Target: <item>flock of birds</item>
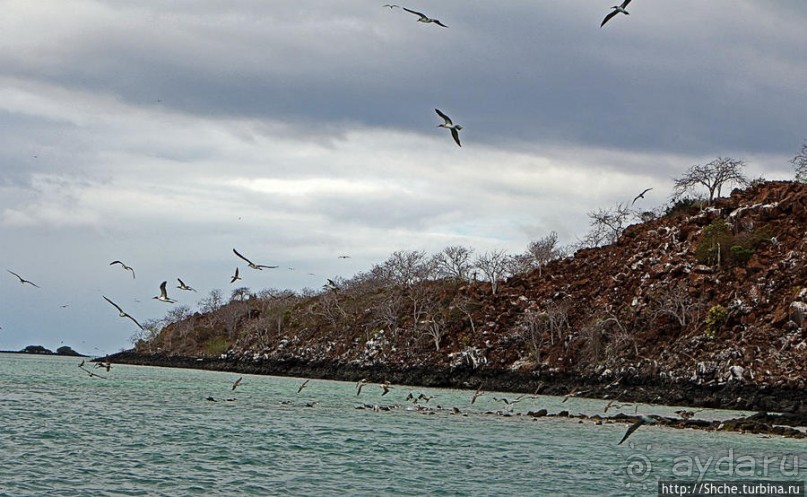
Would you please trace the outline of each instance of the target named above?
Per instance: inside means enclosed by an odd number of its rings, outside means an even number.
[[[460,124],[455,124],[451,118],[439,109],[435,108],[435,112],[444,121],[436,127],[448,129],[457,146],[462,146],[459,133],[463,128]],[[399,8],[418,17],[417,22],[435,25],[444,28],[449,27],[438,19],[430,17],[423,13],[393,4],[385,4],[384,7],[391,9]],[[659,416],[641,416],[628,429],[618,444],[621,444],[642,425],[655,423]],[[605,16],[600,26],[601,28],[618,14],[630,15],[626,9],[632,0],[624,0],[621,4],[611,7],[612,11]],[[428,410],[421,402],[427,404],[435,396],[428,396],[422,393],[416,396],[411,391],[405,399],[415,404],[414,410]],[[507,408],[500,413],[512,413],[514,405],[531,396],[524,394],[513,399],[493,397],[493,401],[503,403]],[[233,253],[253,270],[274,269],[278,265],[256,264],[233,248]],[[130,320],[141,329],[145,329],[135,318],[106,296],[101,297],[114,307],[120,317]],[[176,303],[177,301],[169,297],[166,280],[159,285],[159,294],[151,298],[166,303]],[[133,279],[137,278],[134,268],[119,260],[114,260],[108,265],[119,266],[124,270],[130,272]],[[37,284],[24,278],[17,273],[7,269],[8,272],[17,278],[20,284],[27,284],[40,289]],[[85,366],[84,360],[77,367],[90,376],[105,379],[102,375],[92,371]],[[392,387],[389,382],[378,383],[382,397],[390,393]],[[472,405],[484,394],[481,385],[473,393],[470,400]],[[95,364],[95,369],[105,369],[108,373],[113,365],[107,361],[102,361]],[[184,291],[197,291],[177,277],[178,284],[177,289]],[[365,378],[356,383],[356,395],[360,396],[364,387],[369,384]],[[383,407],[376,404],[364,404],[357,409],[369,408],[376,410],[388,410],[392,407]],[[242,279],[237,266],[229,282],[233,283]],[[583,393],[573,390],[563,398],[564,402]],[[243,377],[240,377],[230,385],[233,392],[242,384]],[[687,419],[695,414],[691,411],[676,411],[682,418]],[[306,379],[296,390],[299,395],[309,384],[310,380]],[[634,198],[631,205],[644,196],[652,188],[648,188]],[[336,289],[336,283],[329,279],[326,288]],[[452,414],[462,414],[458,407],[451,407]],[[605,411],[614,406],[614,399],[605,406]],[[314,407],[318,402],[308,402],[306,407]],[[210,395],[206,400],[213,402],[219,401]],[[230,401],[236,400],[232,397],[223,400]],[[339,258],[347,258],[350,256],[339,256]]]
[[[106,296],[102,295],[103,299],[116,309],[118,313],[119,317],[131,320],[140,330],[145,330],[144,326],[134,317],[123,309],[122,307]],[[161,302],[171,304],[177,303],[178,301],[168,296],[168,283],[166,279],[159,286],[159,294],[151,298]],[[246,263],[248,267],[255,270],[274,269],[280,267],[276,265],[256,264],[233,248],[232,250],[236,257],[237,257]],[[32,281],[7,268],[7,272],[14,276],[21,285],[28,285],[37,288],[42,288]],[[118,266],[131,274],[133,279],[136,279],[136,274],[134,268],[120,260],[115,260],[109,263],[110,266]],[[176,288],[182,291],[197,292],[197,290],[187,284],[180,278],[176,278],[178,283]],[[240,275],[238,266],[236,266],[234,274],[230,279],[231,284],[242,279]],[[332,280],[328,279],[328,283],[323,288],[333,290],[337,288],[337,284]],[[347,255],[339,255],[338,258],[343,259],[351,258]],[[69,306],[66,304],[59,307],[65,308]]]
[[[436,107],[435,110],[439,117],[443,119],[443,123],[436,126],[449,130],[454,141],[458,146],[462,147],[459,136],[459,133],[463,128],[460,124],[455,124],[450,117]],[[383,7],[391,9],[399,8],[411,14],[418,16],[417,22],[428,24],[433,24],[445,28],[449,27],[438,19],[430,17],[423,13],[395,4],[384,4]],[[630,15],[626,9],[632,0],[624,0],[621,4],[612,6],[611,12],[606,15],[602,21],[600,26],[601,28],[618,14]]]

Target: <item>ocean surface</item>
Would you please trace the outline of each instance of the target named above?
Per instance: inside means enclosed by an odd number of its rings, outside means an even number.
[[[438,496],[657,495],[657,480],[740,480],[755,478],[778,481],[807,479],[807,443],[803,440],[647,426],[640,427],[623,445],[617,445],[628,424],[551,417],[537,418],[517,415],[545,407],[549,412],[602,413],[606,401],[542,396],[523,399],[512,406],[512,416],[493,413],[506,407],[492,397],[514,399],[518,395],[487,392],[471,405],[472,391],[412,388],[395,384],[385,397],[377,384],[367,384],[358,398],[355,383],[312,380],[297,394],[301,379],[165,368],[114,365],[110,371],[89,368],[105,378],[91,377],[78,368],[79,358],[0,354],[0,496],[183,496],[187,495],[370,496]],[[429,411],[418,411],[405,398],[409,393],[430,395]],[[639,413],[672,415],[675,406],[640,405]],[[696,414],[702,419],[725,419],[745,413],[708,410]],[[390,410],[356,409],[364,405],[401,406]],[[233,392],[232,383],[242,375],[241,385]],[[632,414],[636,406],[624,406],[621,411]]]

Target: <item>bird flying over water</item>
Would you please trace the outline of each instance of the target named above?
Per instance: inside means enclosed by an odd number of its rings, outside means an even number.
[[[629,12],[625,10],[628,5],[632,0],[624,0],[621,5],[610,7],[614,10],[607,15],[602,21],[601,26],[602,27],[610,20],[619,13],[622,13],[629,16]]]
[[[632,205],[640,198],[644,199],[644,194],[653,189],[652,187],[650,188],[648,188],[643,191],[634,198],[631,204]]]
[[[167,281],[163,281],[160,286],[160,295],[151,298],[167,303],[175,303],[177,300],[170,299],[167,294],[167,288],[166,290]]]
[[[112,301],[106,297],[102,295],[102,297],[114,307],[117,309],[120,317],[127,318],[131,320],[142,330],[144,329],[142,325],[134,318],[130,315],[122,310],[119,306]]]
[[[357,392],[356,395],[359,396],[363,387],[367,384],[367,379],[361,379],[357,382],[356,387]]]
[[[420,17],[417,22],[429,23],[433,23],[445,28],[448,27],[442,23],[437,19],[430,18],[424,14],[419,12],[408,9],[404,7],[403,10],[416,15]]]
[[[233,391],[240,385],[243,378],[244,377],[239,377],[232,385],[232,389]]]
[[[178,283],[179,281],[179,286],[177,286],[178,289],[188,291],[192,291],[196,292],[197,291],[193,288],[187,285],[179,278],[177,278]]]
[[[383,392],[381,395],[382,396],[383,396],[389,393],[391,387],[390,386],[389,382],[388,381],[378,385],[382,388]]]
[[[260,270],[264,268],[277,268],[278,266],[256,264],[252,262],[248,259],[242,255],[234,248],[233,249],[234,254],[243,260],[247,262],[249,267],[253,269]]]
[[[118,264],[125,270],[131,271],[133,279],[135,279],[135,272],[132,267],[127,265],[121,261],[120,260],[116,260],[112,262],[108,265],[113,265]]]
[[[443,124],[439,124],[437,127],[445,128],[450,130],[453,138],[457,145],[461,147],[459,136],[459,132],[462,128],[462,126],[453,124],[452,120],[445,114],[438,109],[435,108],[436,113],[445,121]]]
[[[12,271],[7,269],[8,272],[18,278],[21,284],[29,284],[37,288],[41,288],[39,286],[32,282],[23,278],[19,275],[16,273]]]
[[[311,379],[306,379],[298,388],[297,392],[298,394],[306,387],[310,380]]]
[[[477,389],[472,396],[471,400],[471,404],[474,404],[477,398],[483,395],[482,386],[480,385]]]
[[[627,438],[641,426],[644,424],[655,424],[657,420],[652,417],[648,416],[640,416],[636,422],[630,426],[625,434],[618,444],[619,445],[623,443]]]

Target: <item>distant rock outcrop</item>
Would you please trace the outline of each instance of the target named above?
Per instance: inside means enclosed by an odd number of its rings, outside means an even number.
[[[71,347],[67,346],[61,346],[56,350],[56,354],[58,355],[69,356],[81,356],[83,355],[79,353],[72,349]]]
[[[52,351],[40,345],[29,345],[19,352],[22,353],[33,354],[53,354]]]

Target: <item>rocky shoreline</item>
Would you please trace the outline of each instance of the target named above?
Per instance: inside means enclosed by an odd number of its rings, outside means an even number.
[[[389,382],[401,385],[441,388],[474,389],[481,385],[484,390],[562,396],[572,392],[581,397],[607,399],[617,399],[621,402],[650,403],[698,408],[747,410],[760,412],[756,416],[719,423],[712,421],[665,418],[660,422],[675,427],[709,429],[724,429],[791,436],[801,438],[805,433],[795,429],[785,430],[780,426],[807,426],[807,391],[783,387],[763,387],[737,382],[709,385],[652,381],[635,377],[625,377],[618,381],[556,373],[527,373],[486,368],[456,367],[415,367],[401,368],[382,365],[364,366],[331,361],[279,360],[260,359],[188,357],[138,353],[131,351],[125,351],[103,358],[115,363],[137,365],[198,369],[239,373],[350,381],[365,379],[369,382]],[[630,421],[630,417],[619,415],[615,417],[594,417],[590,419]],[[775,415],[768,412],[783,413]]]

